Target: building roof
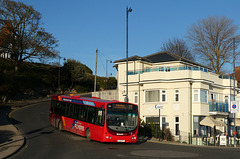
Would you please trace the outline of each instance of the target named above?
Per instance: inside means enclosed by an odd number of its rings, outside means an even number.
[[[235,76],[236,80],[240,82],[240,66],[239,66],[235,68]]]
[[[169,52],[159,52],[149,55],[143,57],[137,56],[136,55],[128,58],[128,61],[134,61],[139,60],[152,63],[168,62],[173,61],[181,61],[195,65],[205,67],[207,66],[205,66],[190,60],[179,56]],[[118,60],[113,63],[124,62],[126,61],[126,58],[120,60]],[[210,69],[212,68],[208,68],[208,67],[206,68]]]
[[[128,61],[135,61],[140,60],[140,61],[153,62],[151,61],[150,60],[143,57],[141,57],[136,55],[134,56],[128,57]],[[126,58],[120,60],[114,61],[114,63],[121,62],[125,62],[126,60]]]

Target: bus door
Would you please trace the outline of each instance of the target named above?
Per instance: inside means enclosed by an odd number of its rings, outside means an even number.
[[[57,104],[58,104],[60,103],[54,100],[52,100],[51,103],[50,111],[49,116],[49,123],[56,127],[57,126],[56,121],[56,117],[55,110],[57,106]]]
[[[65,110],[65,115],[66,117],[64,119],[65,129],[68,131],[74,132],[73,128],[72,130],[73,126],[73,121],[74,123],[73,114],[74,114],[73,110],[74,108],[73,103],[66,103]]]
[[[92,139],[96,140],[101,141],[104,135],[103,136],[104,132],[104,119],[105,113],[104,109],[100,108],[94,108],[96,109],[89,107],[91,109],[88,109],[88,119],[90,123],[95,124],[91,127],[91,131]]]

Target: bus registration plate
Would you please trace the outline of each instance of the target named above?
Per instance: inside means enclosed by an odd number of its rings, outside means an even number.
[[[117,142],[125,142],[125,140],[117,140]]]

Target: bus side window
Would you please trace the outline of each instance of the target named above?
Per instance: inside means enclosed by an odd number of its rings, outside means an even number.
[[[86,121],[87,109],[87,107],[85,106],[81,106],[81,109],[79,119],[82,121]]]
[[[65,116],[66,116],[66,103],[65,102],[61,102],[60,109],[60,115]]]
[[[94,123],[95,113],[95,108],[93,107],[88,107],[87,121],[87,122],[92,123]]]
[[[104,110],[102,109],[97,109],[96,112],[96,116],[95,121],[96,125],[103,126],[104,124]]]
[[[59,111],[60,107],[60,103],[61,102],[57,101],[55,107],[55,112],[53,112],[57,115],[60,115]]]
[[[73,113],[74,109],[73,111],[74,108],[72,103],[67,103],[68,107],[68,116],[71,118],[73,118]]]
[[[52,100],[51,105],[50,111],[53,113],[54,111],[55,113],[56,107],[56,103],[58,103],[54,100]]]
[[[75,104],[73,106],[73,118],[76,119],[78,118],[79,110],[79,105]]]
[[[81,118],[82,108],[81,110],[82,106],[80,105],[78,105],[78,114],[77,118],[78,120],[82,120]]]

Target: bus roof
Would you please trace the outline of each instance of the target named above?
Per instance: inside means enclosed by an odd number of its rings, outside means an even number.
[[[126,103],[124,102],[117,101],[115,100],[106,100],[94,97],[93,98],[83,97],[82,97],[78,95],[74,96],[76,95],[66,95],[56,94],[52,96],[52,99],[63,101],[78,103],[81,103],[92,106],[103,105],[110,103]]]

